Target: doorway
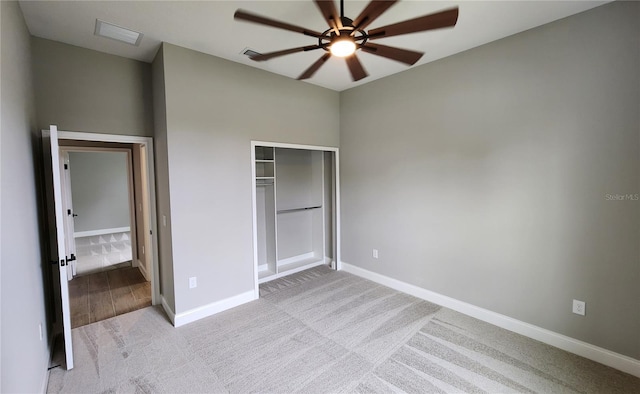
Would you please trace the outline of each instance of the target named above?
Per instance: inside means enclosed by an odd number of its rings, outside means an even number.
[[[76,141],[61,141],[60,148],[61,161],[64,165],[63,182],[63,203],[66,209],[67,248],[72,256],[69,286],[69,298],[72,329],[146,307],[151,305],[151,281],[144,276],[148,272],[145,254],[149,247],[144,227],[149,227],[144,219],[143,210],[135,211],[136,201],[142,206],[142,190],[146,189],[141,183],[143,172],[139,162],[142,155],[135,155],[138,160],[134,160],[134,151],[145,151],[139,144],[80,143]]]
[[[83,275],[132,266],[133,248],[136,244],[133,236],[136,224],[135,220],[131,149],[109,148],[67,147],[62,146],[61,153],[65,169],[63,197],[69,210],[69,237],[72,244],[70,249],[76,258],[72,265],[72,276]]]
[[[73,348],[69,288],[69,282],[73,277],[73,266],[76,260],[73,237],[73,212],[71,207],[66,207],[67,199],[62,194],[71,194],[64,188],[65,163],[61,156],[64,147],[119,148],[131,149],[134,175],[134,193],[135,227],[131,237],[136,237],[137,241],[132,243],[132,269],[137,264],[136,268],[149,284],[151,291],[151,304],[155,305],[160,301],[158,251],[154,172],[153,142],[151,137],[85,133],[79,132],[58,131],[57,126],[51,125],[48,130],[42,130],[42,138],[44,161],[44,174],[48,219],[50,258],[57,271],[53,276],[54,284],[53,290],[54,296],[55,319],[53,331],[54,335],[60,334],[66,369],[73,369]],[[127,279],[121,282],[129,283]]]

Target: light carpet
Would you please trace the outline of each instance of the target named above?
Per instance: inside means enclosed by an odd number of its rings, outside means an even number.
[[[339,393],[346,392],[369,393],[407,392],[414,393],[640,393],[640,379],[608,367],[344,272],[337,272],[322,266],[260,285],[261,299],[175,329],[159,307],[150,307],[72,330],[76,368],[68,372],[58,367],[51,371],[48,388],[49,393],[130,393],[254,393]]]

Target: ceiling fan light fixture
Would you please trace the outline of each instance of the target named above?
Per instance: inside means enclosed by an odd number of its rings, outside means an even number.
[[[391,24],[367,31],[364,30],[399,0],[382,1],[378,0],[369,0],[368,4],[364,9],[354,20],[344,16],[344,0],[340,0],[340,13],[336,7],[335,0],[313,0],[329,27],[325,32],[320,32],[292,24],[287,21],[279,21],[258,15],[238,9],[234,14],[235,19],[298,33],[318,39],[318,44],[286,49],[250,57],[254,61],[262,61],[285,55],[322,49],[327,52],[299,76],[298,80],[311,78],[318,69],[332,56],[341,57],[345,59],[353,81],[359,81],[368,75],[355,53],[358,49],[365,52],[409,65],[414,65],[425,53],[372,43],[368,41],[384,38],[456,26],[460,10],[457,6],[450,9]]]
[[[330,47],[331,54],[340,57],[346,57],[352,55],[356,49],[356,45],[354,41],[349,36],[344,38],[338,38],[333,41]]]

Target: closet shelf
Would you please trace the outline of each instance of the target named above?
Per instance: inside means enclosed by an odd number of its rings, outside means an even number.
[[[272,180],[276,178],[272,176],[271,176],[269,177],[256,177],[257,180]]]
[[[278,214],[285,213],[301,211],[309,210],[318,209],[322,208],[321,204],[320,206],[305,207],[289,209],[278,210],[277,212]]]
[[[256,159],[255,162],[258,163],[273,163],[276,162],[272,159],[270,160],[264,159]]]

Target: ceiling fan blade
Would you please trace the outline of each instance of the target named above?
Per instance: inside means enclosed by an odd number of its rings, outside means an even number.
[[[333,0],[314,0],[315,3],[319,9],[327,23],[332,29],[337,30],[342,29],[343,27],[341,19],[336,8]]]
[[[410,65],[414,64],[422,57],[424,53],[393,47],[370,43],[366,43],[360,47],[363,51],[397,61]]]
[[[288,49],[273,52],[251,56],[251,60],[258,61],[263,61],[271,59],[275,57],[286,55],[294,53],[313,50],[323,48],[318,45],[310,45],[312,46],[307,46]]]
[[[313,76],[318,69],[331,57],[331,53],[325,53],[322,57],[315,62],[296,79],[300,80],[307,79]]]
[[[365,8],[356,18],[353,23],[354,27],[358,30],[363,30],[370,24],[374,21],[383,13],[398,1],[396,0],[384,1],[372,0]]]
[[[300,33],[318,38],[322,36],[322,34],[318,32],[298,26],[264,17],[257,15],[241,10],[237,10],[234,15],[234,18],[245,21],[264,25],[282,29]]]
[[[345,58],[349,69],[352,76],[353,81],[357,81],[364,78],[368,76],[367,72],[364,69],[362,65],[357,57],[354,52],[354,54]]]
[[[374,39],[418,32],[429,30],[455,26],[458,18],[458,7],[455,8],[428,15],[386,26],[370,30],[368,33],[370,39]]]

